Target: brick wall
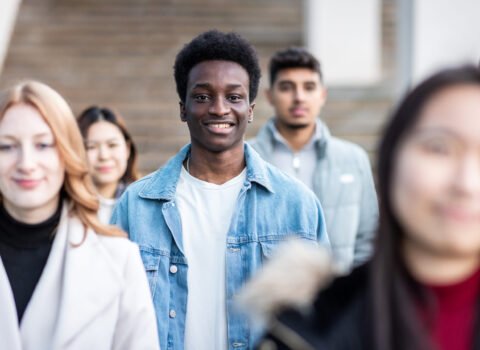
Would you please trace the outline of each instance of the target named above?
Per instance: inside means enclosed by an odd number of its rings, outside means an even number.
[[[67,98],[76,114],[91,104],[114,107],[124,116],[139,148],[141,168],[147,173],[163,163],[188,141],[188,129],[178,118],[178,103],[172,73],[173,62],[176,54],[183,44],[202,31],[213,28],[238,31],[257,47],[263,70],[267,65],[268,59],[273,52],[285,46],[302,44],[302,13],[301,2],[297,0],[136,0],[23,0],[0,82],[2,88],[20,79],[31,78],[38,79],[51,85]],[[368,89],[331,89],[328,101],[322,116],[336,135],[347,138],[362,145],[373,155],[378,132],[385,118],[385,113],[391,102],[390,86],[394,73],[394,0],[384,0],[382,7],[383,62],[382,67],[384,79],[380,86]],[[250,138],[272,113],[261,91],[257,100],[256,119],[247,132]],[[266,70],[261,89],[266,88]]]

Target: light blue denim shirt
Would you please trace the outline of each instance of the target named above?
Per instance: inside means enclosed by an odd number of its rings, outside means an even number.
[[[315,243],[319,241],[329,246],[322,209],[316,197],[306,186],[266,163],[249,145],[245,144],[245,156],[247,171],[246,180],[239,194],[234,214],[231,220],[226,242],[226,256],[227,338],[229,350],[252,349],[259,333],[249,325],[246,317],[237,310],[233,302],[235,294],[256,271],[269,256],[279,242],[290,236],[295,236]],[[188,144],[162,168],[131,185],[117,203],[112,216],[112,223],[118,225],[128,233],[130,238],[139,245],[144,265],[146,269],[156,311],[160,342],[162,350],[184,350],[185,321],[188,293],[187,278],[188,264],[183,251],[181,218],[175,202],[176,190],[182,164],[191,150]]]

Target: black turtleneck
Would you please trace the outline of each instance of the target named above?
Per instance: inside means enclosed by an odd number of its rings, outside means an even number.
[[[52,246],[54,235],[60,219],[61,209],[61,204],[54,215],[45,221],[37,224],[26,224],[18,221],[11,217],[0,203],[0,255],[8,277],[15,301],[19,324],[21,320],[28,303],[39,280],[48,258]]]

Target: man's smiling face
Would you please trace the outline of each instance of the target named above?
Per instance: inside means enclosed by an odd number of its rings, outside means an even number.
[[[181,120],[187,122],[193,147],[198,147],[206,151],[218,153],[235,149],[243,146],[243,141],[248,121],[253,117],[254,104],[249,102],[249,77],[247,71],[240,65],[231,61],[212,60],[199,63],[192,68],[189,75],[185,102],[180,104]]]

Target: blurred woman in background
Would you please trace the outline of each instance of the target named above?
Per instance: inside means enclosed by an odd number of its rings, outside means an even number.
[[[100,205],[99,217],[102,223],[108,223],[115,203],[128,185],[140,177],[137,167],[137,150],[121,116],[109,109],[92,106],[83,111],[77,119],[86,147],[89,165],[89,171],[92,176],[99,195]]]
[[[0,95],[0,331],[1,347],[9,350],[46,349],[159,349],[154,312],[147,281],[137,246],[126,239],[124,233],[115,227],[101,224],[97,218],[98,200],[89,174],[83,142],[73,114],[64,99],[50,87],[38,82],[29,81],[13,86]]]
[[[393,350],[432,349],[459,350],[480,349],[480,71],[474,65],[440,72],[421,83],[403,99],[387,126],[379,149],[378,176],[380,207],[380,220],[375,254],[371,262],[355,270],[348,276],[337,278],[325,289],[319,292],[311,305],[302,312],[290,309],[271,322],[270,334],[260,343],[259,349],[362,349]],[[273,291],[275,282],[266,283],[269,277],[265,274],[253,281],[246,294],[255,308],[255,294],[260,296],[259,285]],[[269,309],[276,310],[295,303],[296,292],[287,297],[277,298],[280,304]],[[300,290],[313,283],[307,279],[299,282],[295,289]],[[285,279],[291,283],[290,276],[296,274],[291,272]]]

